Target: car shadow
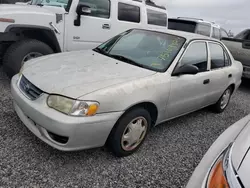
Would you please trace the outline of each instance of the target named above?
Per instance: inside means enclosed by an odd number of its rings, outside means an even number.
[[[242,91],[246,91],[250,92],[250,79],[244,79],[246,78],[242,79],[242,83],[240,87],[238,88]]]

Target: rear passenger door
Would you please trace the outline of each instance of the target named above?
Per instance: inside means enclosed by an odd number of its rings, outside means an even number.
[[[207,100],[210,104],[217,102],[223,93],[229,85],[232,78],[232,72],[231,61],[228,54],[222,45],[217,42],[208,42],[209,51],[210,59],[209,63],[210,75],[210,80],[209,89],[208,93]]]
[[[114,11],[113,18],[114,22],[113,29],[114,34],[117,34],[125,31],[132,28],[141,28],[143,25],[143,11],[141,8],[141,3],[136,1],[119,0],[118,2],[114,1],[116,4],[117,2],[117,10]]]

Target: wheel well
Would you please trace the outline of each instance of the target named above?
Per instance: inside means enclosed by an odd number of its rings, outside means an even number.
[[[20,40],[29,38],[30,39],[35,39],[41,41],[45,43],[51,47],[55,53],[61,52],[61,49],[57,39],[54,32],[51,29],[39,28],[13,27],[8,30],[8,34],[9,32],[12,40],[11,42],[14,42]],[[13,37],[14,36],[16,37]]]
[[[113,132],[115,126],[117,126],[118,121],[127,113],[136,108],[142,108],[146,109],[149,113],[151,117],[151,119],[152,125],[150,126],[154,126],[156,122],[158,115],[158,110],[155,104],[154,104],[150,102],[143,102],[132,106],[125,110],[125,113],[119,118],[109,134],[109,135],[106,141],[105,145],[106,145],[109,138],[112,133],[112,130]]]
[[[132,110],[133,109],[140,107],[146,109],[149,113],[151,117],[152,122],[152,126],[154,126],[156,122],[158,115],[158,110],[155,104],[150,102],[143,102],[141,103],[140,103],[130,107],[130,108],[127,109],[125,113],[126,113]]]
[[[232,93],[234,93],[235,89],[235,84],[232,84],[228,87],[232,89]]]

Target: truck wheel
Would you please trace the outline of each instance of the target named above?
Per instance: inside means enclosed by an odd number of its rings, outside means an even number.
[[[135,108],[124,115],[120,118],[111,132],[109,136],[108,141],[107,143],[109,148],[113,153],[114,155],[118,157],[122,157],[127,156],[133,153],[137,150],[138,150],[141,145],[145,139],[151,125],[151,118],[149,112],[143,108]]]
[[[27,40],[22,40],[15,43],[10,46],[7,50],[3,58],[3,68],[8,77],[10,78],[19,72],[22,66],[26,61],[45,55],[52,54],[53,50],[46,44],[40,41],[32,39],[25,39]]]

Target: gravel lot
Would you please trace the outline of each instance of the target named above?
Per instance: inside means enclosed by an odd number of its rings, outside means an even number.
[[[142,148],[135,154],[126,158],[119,159],[114,157],[109,153],[103,149],[96,149],[78,152],[71,152],[67,153],[58,151],[46,145],[29,132],[17,117],[12,107],[12,103],[10,94],[9,81],[0,69],[0,167],[0,187],[90,187],[151,187],[166,187],[175,188],[184,187],[195,168],[206,151],[213,142],[228,126],[250,113],[250,107],[249,103],[250,95],[250,84],[245,81],[238,92],[233,98],[230,105],[224,113],[217,115],[205,109],[177,119],[154,128],[148,137]]]

